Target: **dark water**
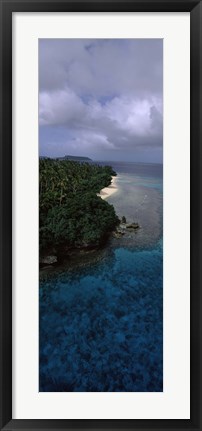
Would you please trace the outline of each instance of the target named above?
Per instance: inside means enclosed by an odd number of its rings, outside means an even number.
[[[108,202],[113,204],[119,216],[125,215],[127,221],[138,221],[142,228],[136,233],[130,233],[119,239],[114,238],[102,252],[99,261],[71,270],[67,266],[59,269],[45,278],[40,284],[40,391],[163,391],[163,261],[162,226],[163,194],[162,165],[157,165],[110,162],[118,174],[117,182],[118,191],[109,198]]]

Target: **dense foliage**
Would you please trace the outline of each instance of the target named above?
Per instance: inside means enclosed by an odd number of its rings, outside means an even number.
[[[106,238],[108,234],[115,226],[119,222],[113,207],[96,195],[101,189],[111,184],[111,176],[117,175],[110,166],[102,166],[65,160],[45,159],[40,159],[39,168],[39,222],[40,232],[39,236],[41,253],[52,247],[56,249],[62,245],[73,247],[80,247],[92,245],[100,245]]]

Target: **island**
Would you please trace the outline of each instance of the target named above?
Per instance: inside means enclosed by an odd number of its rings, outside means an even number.
[[[113,206],[99,196],[102,189],[110,185],[113,177],[117,175],[111,166],[102,166],[86,162],[80,163],[79,161],[69,160],[67,155],[65,159],[60,159],[40,158],[39,163],[39,238],[40,260],[40,264],[55,264],[58,260],[59,256],[70,253],[75,250],[98,248],[102,246],[119,224],[120,220],[116,214]]]
[[[88,157],[81,156],[65,155],[64,157],[60,157],[57,159],[62,160],[69,160],[81,162],[93,162],[91,161],[93,160]]]

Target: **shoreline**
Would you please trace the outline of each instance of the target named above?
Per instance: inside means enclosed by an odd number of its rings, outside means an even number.
[[[112,176],[112,180],[110,185],[109,186],[102,189],[101,189],[100,193],[97,194],[97,196],[103,198],[101,199],[106,199],[119,190],[118,189],[118,188],[116,184],[117,176]]]

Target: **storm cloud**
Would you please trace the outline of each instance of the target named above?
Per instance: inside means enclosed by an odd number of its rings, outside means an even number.
[[[120,160],[162,162],[163,131],[163,103],[162,99],[163,73],[163,41],[156,39],[124,39],[102,40],[67,39],[63,40],[43,39],[39,41],[39,121],[40,155],[61,156],[67,154],[88,156],[96,160]]]

